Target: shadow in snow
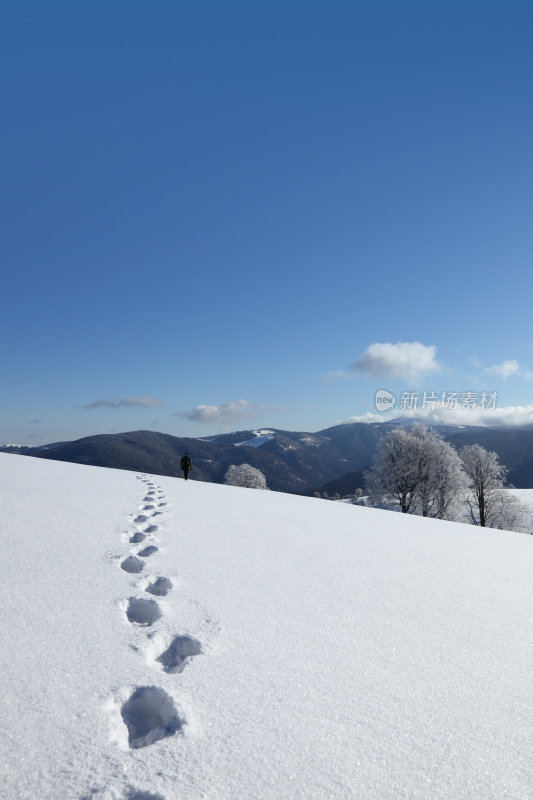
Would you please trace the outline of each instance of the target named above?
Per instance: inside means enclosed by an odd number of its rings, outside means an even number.
[[[163,689],[153,686],[139,687],[123,705],[121,710],[121,714],[129,734],[129,745],[131,749],[138,749],[152,744],[177,732],[181,729],[184,722],[178,715],[171,698]]]
[[[141,598],[129,597],[128,607],[126,612],[128,620],[133,624],[137,624],[143,626],[149,626],[162,616],[161,610],[155,600]]]
[[[138,556],[145,558],[150,556],[154,554],[154,553],[158,551],[157,547],[153,545],[149,545],[142,550],[138,552]]]
[[[120,565],[123,570],[129,573],[137,573],[141,572],[144,567],[144,562],[138,558],[134,556],[129,556]]]
[[[172,584],[170,580],[166,577],[161,576],[157,578],[154,582],[150,584],[146,587],[145,591],[156,596],[166,596],[172,588]]]
[[[165,672],[170,673],[179,673],[186,667],[192,657],[202,654],[201,642],[189,636],[176,636],[170,645],[156,660],[161,663]]]

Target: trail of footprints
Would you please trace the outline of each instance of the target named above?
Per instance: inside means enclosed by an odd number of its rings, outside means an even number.
[[[180,731],[184,723],[175,707],[173,700],[162,688],[155,686],[141,686],[136,688],[126,701],[121,704],[120,713],[128,732],[128,742],[130,749],[143,748]],[[129,537],[129,544],[142,546],[135,553],[131,553],[121,561],[120,566],[126,573],[142,574],[148,560],[158,552],[158,546],[152,543],[159,528],[154,519],[163,514],[167,503],[161,488],[146,476],[138,475],[137,479],[146,485],[139,512],[133,519],[134,529]],[[170,579],[163,575],[148,580],[144,589],[145,596],[132,596],[127,599],[126,618],[132,626],[150,629],[163,615],[162,609],[155,598],[167,596],[173,587]],[[155,661],[166,674],[174,674],[182,672],[192,658],[202,653],[202,645],[198,640],[187,635],[176,635],[166,649],[155,657]]]

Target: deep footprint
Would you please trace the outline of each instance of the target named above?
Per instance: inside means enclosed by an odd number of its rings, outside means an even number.
[[[150,545],[143,549],[144,550],[139,551],[137,555],[143,558],[145,558],[149,557],[155,553],[158,552],[158,548],[154,545]]]
[[[155,508],[155,506],[151,504],[146,504],[148,505],[143,506],[143,511],[151,510]]]
[[[129,542],[132,543],[139,543],[143,541],[146,537],[145,533],[137,532],[130,537]]]
[[[149,525],[144,531],[145,534],[153,533],[158,530],[158,526],[156,525]]]
[[[147,521],[148,517],[145,515],[140,514],[132,521],[137,524],[142,523]]]
[[[154,582],[150,584],[146,587],[145,591],[156,596],[166,596],[172,588],[172,583],[169,578],[163,577],[158,577]]]
[[[130,597],[126,614],[130,623],[142,626],[151,626],[155,621],[161,617],[161,611],[156,601],[149,599]]]
[[[122,706],[121,714],[129,735],[129,748],[138,749],[152,744],[159,740],[175,734],[182,728],[184,722],[179,716],[169,695],[163,689],[153,686],[138,688]]]
[[[129,556],[120,565],[123,570],[129,573],[137,573],[141,572],[144,567],[144,562],[138,558],[134,556]]]
[[[201,642],[189,636],[177,636],[170,645],[156,660],[161,663],[165,672],[170,673],[179,673],[186,667],[192,657],[202,654]]]

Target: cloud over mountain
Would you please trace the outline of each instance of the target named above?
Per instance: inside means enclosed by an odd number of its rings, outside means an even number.
[[[376,377],[389,378],[403,378],[409,380],[415,380],[427,374],[441,371],[441,366],[436,360],[436,346],[427,346],[419,342],[400,342],[394,343],[375,343],[370,345],[359,357],[350,368],[357,374],[369,374]]]
[[[208,405],[204,404],[198,405],[193,409],[177,412],[173,415],[182,417],[190,421],[208,424],[218,424],[226,427],[238,422],[249,419],[264,411],[271,411],[281,413],[291,413],[294,409],[282,406],[274,406],[258,403],[253,403],[243,399],[238,399],[232,401],[226,402],[216,405]]]
[[[141,396],[139,397],[134,397],[124,398],[119,400],[115,399],[99,399],[88,405],[83,407],[87,409],[108,408],[131,407],[149,408],[164,405],[160,399],[148,396]]]

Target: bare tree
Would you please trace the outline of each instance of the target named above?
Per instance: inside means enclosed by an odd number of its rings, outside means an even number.
[[[266,490],[267,488],[266,477],[259,469],[255,468],[250,465],[245,463],[240,465],[231,465],[227,470],[225,474],[225,483],[229,485]]]

